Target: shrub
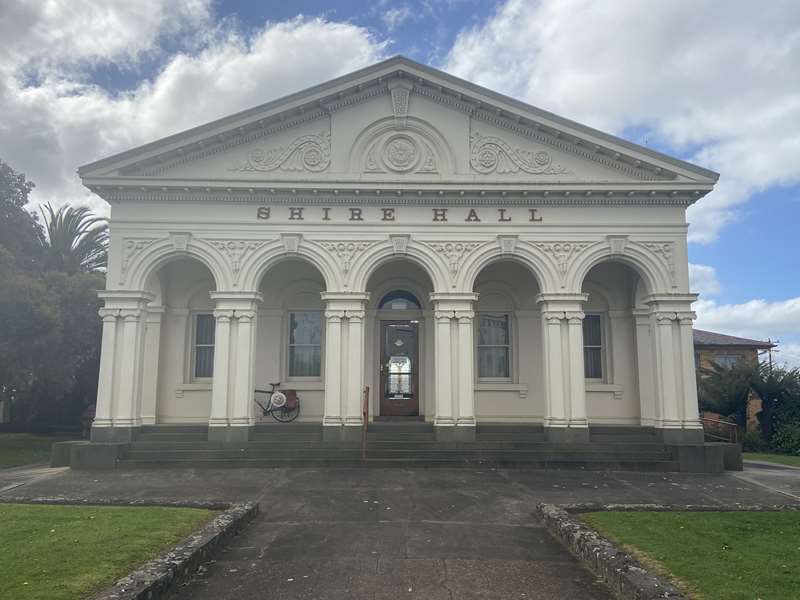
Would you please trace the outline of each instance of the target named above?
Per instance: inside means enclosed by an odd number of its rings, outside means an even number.
[[[772,439],[772,445],[776,451],[792,454],[800,455],[800,424],[794,424],[790,425],[785,425],[778,430],[774,435]]]
[[[743,450],[747,452],[764,452],[769,450],[769,443],[765,440],[764,440],[759,431],[750,431],[745,433],[743,440]]]

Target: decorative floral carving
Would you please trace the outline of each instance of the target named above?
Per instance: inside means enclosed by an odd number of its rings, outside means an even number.
[[[305,135],[296,139],[288,146],[271,149],[257,148],[251,151],[248,157],[244,162],[228,169],[234,171],[249,171],[268,172],[277,170],[295,172],[307,171],[312,172],[322,172],[330,166],[330,153],[331,138],[330,131],[324,131],[317,135]]]
[[[641,244],[654,254],[660,258],[667,266],[671,276],[674,278],[675,271],[674,254],[673,242],[642,242]]]
[[[211,240],[210,243],[216,248],[227,256],[231,264],[232,271],[234,276],[238,277],[239,271],[241,266],[242,258],[247,254],[262,246],[266,242],[255,240]]]
[[[134,256],[149,246],[157,240],[157,238],[123,238],[123,259],[121,267],[121,274],[120,283],[124,283],[124,276]]]
[[[349,272],[354,258],[376,242],[370,241],[336,241],[319,241],[318,243],[330,252],[336,255],[339,259],[342,265],[342,269],[345,274]]]
[[[417,155],[417,148],[415,143],[409,138],[399,137],[391,140],[386,144],[385,151],[387,162],[398,171],[408,170],[415,162]]]
[[[482,244],[479,242],[473,242],[450,241],[446,242],[430,242],[425,244],[441,255],[447,260],[450,271],[452,275],[456,275],[459,271],[460,265],[465,255]]]
[[[589,242],[540,242],[535,245],[551,257],[554,261],[562,277],[566,275],[569,265],[570,259],[588,246]]]
[[[522,171],[531,174],[563,174],[570,173],[564,166],[553,164],[551,155],[544,150],[532,151],[512,148],[508,143],[498,137],[483,136],[474,131],[471,136],[470,159],[471,167],[476,171],[483,174],[507,174]]]

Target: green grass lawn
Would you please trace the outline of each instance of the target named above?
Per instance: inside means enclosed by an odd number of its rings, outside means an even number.
[[[212,511],[194,509],[155,507],[107,507],[0,504],[0,597],[31,600],[75,600],[84,598],[111,583],[182,539],[214,515]]]
[[[678,585],[698,598],[713,600],[800,600],[800,511],[776,512],[600,512],[580,515],[586,522],[663,574],[669,574]]]
[[[55,442],[71,439],[67,437],[36,435],[25,433],[0,433],[0,468],[17,466],[38,463],[48,463],[50,458],[50,446]]]
[[[743,455],[743,459],[748,460],[752,460],[768,462],[785,465],[800,467],[800,456],[784,454],[749,452],[745,452]]]

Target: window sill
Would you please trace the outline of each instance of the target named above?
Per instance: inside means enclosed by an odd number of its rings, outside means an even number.
[[[195,382],[183,384],[180,384],[174,387],[176,390],[185,391],[210,391],[212,388],[212,383],[210,379],[208,382]]]
[[[479,381],[475,386],[475,391],[514,391],[521,392],[519,391],[528,392],[528,385],[524,384],[498,381]]]
[[[586,391],[593,392],[620,392],[624,389],[620,384],[610,384],[597,381],[593,381],[587,380],[586,385]]]
[[[324,391],[324,384],[322,379],[315,379],[307,380],[290,380],[282,382],[278,389],[292,389],[300,391]]]

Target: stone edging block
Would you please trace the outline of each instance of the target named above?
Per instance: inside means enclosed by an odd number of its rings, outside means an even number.
[[[114,506],[160,506],[225,510],[210,522],[184,539],[164,554],[152,560],[120,579],[115,584],[93,596],[93,600],[157,600],[193,575],[200,565],[208,560],[213,552],[240,532],[244,526],[258,514],[259,506],[254,502],[232,504],[198,501],[128,501],[120,499],[93,500],[61,497],[27,499],[4,496],[0,502],[7,503]]]
[[[616,596],[623,600],[654,600],[658,599],[689,600],[688,596],[679,591],[675,586],[647,570],[633,557],[620,549],[588,525],[571,514],[577,512],[622,511],[643,511],[664,512],[685,511],[689,512],[714,511],[720,512],[749,511],[763,512],[768,511],[800,510],[800,505],[673,505],[651,504],[606,504],[585,503],[564,505],[540,504],[535,511],[549,532],[558,539],[608,585]]]

